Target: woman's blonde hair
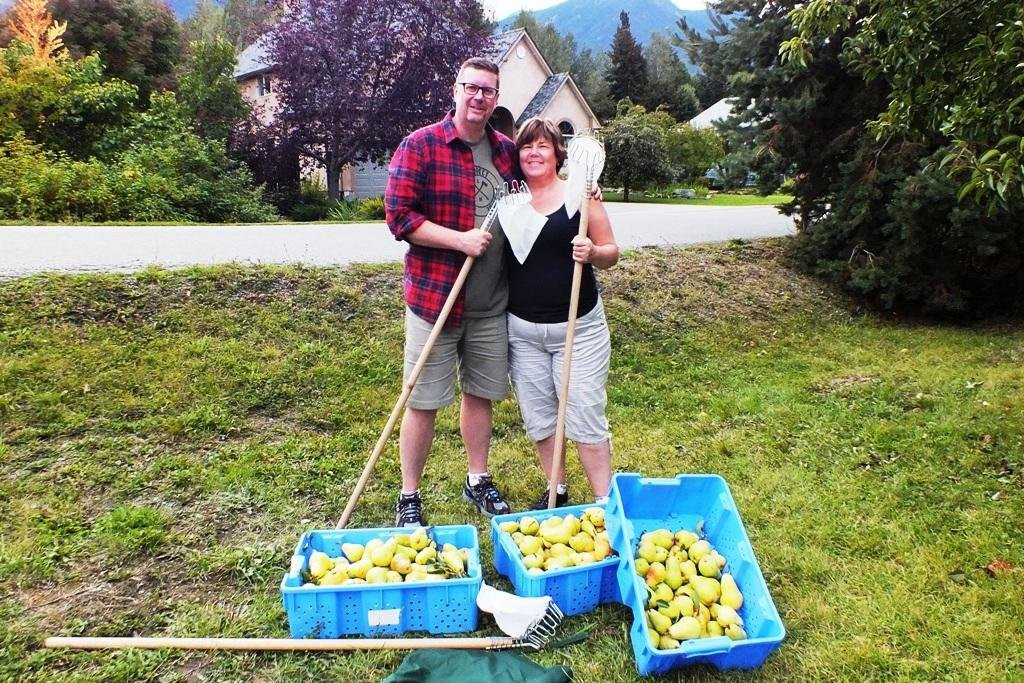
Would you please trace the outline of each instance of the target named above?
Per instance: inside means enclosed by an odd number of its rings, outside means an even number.
[[[545,138],[552,144],[556,159],[556,169],[561,168],[567,156],[567,151],[563,134],[551,120],[538,117],[530,117],[519,128],[516,138],[515,144],[517,152],[527,145],[540,138]]]

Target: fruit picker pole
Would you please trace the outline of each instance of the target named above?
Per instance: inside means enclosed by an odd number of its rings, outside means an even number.
[[[393,430],[426,363],[433,346],[441,332],[475,261],[475,257],[467,256],[437,319],[414,367],[405,383],[403,390],[392,410],[387,422],[337,523],[336,528],[345,528],[356,505]],[[480,226],[480,230],[488,231],[497,215],[497,202],[495,202]]]
[[[575,262],[574,266],[563,359],[562,375],[551,469],[549,484],[548,509],[556,508],[557,487],[562,475],[564,460],[565,423],[576,321],[583,268],[583,263]],[[588,176],[585,191],[580,208],[580,222],[578,236],[586,238],[588,231],[590,200],[592,179]]]
[[[46,648],[97,649],[168,649],[266,651],[317,651],[374,650],[459,649],[511,649],[525,646],[520,640],[508,637],[397,638],[303,639],[272,638],[172,637],[47,637],[44,642]]]

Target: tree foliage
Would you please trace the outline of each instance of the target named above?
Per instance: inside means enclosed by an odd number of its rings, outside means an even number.
[[[273,216],[247,171],[227,156],[224,141],[205,139],[196,134],[189,111],[169,92],[152,95],[149,108],[142,108],[134,84],[106,77],[100,58],[95,54],[77,61],[65,52],[50,60],[39,60],[28,46],[19,41],[0,52],[0,178],[0,218],[7,220],[88,221],[121,220],[265,220]]]
[[[625,98],[642,102],[648,93],[647,66],[642,49],[635,39],[630,29],[629,14],[623,10],[620,14],[620,22],[613,39],[609,55],[609,65],[606,74],[611,98],[616,102]]]
[[[173,86],[173,73],[181,53],[180,30],[177,21],[163,0],[51,0],[51,8],[56,18],[67,22],[68,27],[63,39],[73,56],[79,59],[95,52],[99,55],[109,75],[136,85],[142,103],[147,103],[151,92]]]
[[[606,152],[606,163],[604,176],[609,184],[621,185],[623,189],[623,199],[628,202],[631,191],[669,180],[671,176],[665,141],[665,128],[673,124],[674,120],[666,114],[650,114],[640,105],[632,105],[627,99],[620,102],[618,115],[601,130]]]
[[[1008,209],[1008,195],[1024,198],[1024,5],[1018,0],[992,0],[984,2],[937,0],[841,0],[813,0],[792,10],[791,18],[799,34],[782,43],[782,56],[806,66],[814,57],[814,47],[828,40],[842,39],[842,59],[868,82],[880,82],[886,91],[886,107],[869,124],[878,140],[900,138],[923,142],[938,136],[951,148],[941,162],[950,163],[951,172],[967,174],[960,195],[970,194],[989,204],[990,210]]]
[[[689,43],[698,64],[709,73],[729,74],[727,94],[750,106],[739,106],[725,128],[729,152],[747,156],[764,192],[773,189],[782,175],[794,178],[794,201],[784,209],[797,217],[799,232],[792,248],[796,264],[845,286],[886,307],[907,306],[937,314],[967,315],[1019,306],[1024,297],[1024,259],[1019,226],[1024,225],[1024,202],[1012,198],[1004,210],[990,217],[982,207],[958,205],[955,184],[942,179],[939,163],[950,151],[950,138],[939,128],[896,131],[879,138],[872,122],[879,121],[890,105],[892,88],[882,77],[867,78],[847,54],[869,17],[864,15],[825,39],[805,44],[810,54],[802,66],[797,59],[781,59],[779,48],[799,35],[791,13],[799,0],[722,0],[715,9],[730,17],[731,25]]]
[[[725,148],[721,137],[711,128],[694,128],[687,124],[682,123],[672,127],[666,131],[666,150],[668,162],[676,179],[691,182],[702,177],[707,170],[725,159]]]
[[[439,117],[451,104],[451,86],[460,63],[482,47],[485,36],[470,26],[478,6],[477,0],[465,0],[441,5],[425,0],[352,0],[342,3],[329,0],[296,0],[287,6],[285,17],[270,30],[268,52],[275,69],[279,107],[275,113],[276,137],[293,141],[305,156],[315,160],[327,168],[328,194],[333,201],[339,197],[338,174],[344,163],[386,157],[409,131]]]
[[[642,50],[647,66],[648,91],[644,99],[645,106],[649,109],[655,109],[664,105],[672,116],[679,121],[687,121],[699,112],[699,103],[689,73],[670,42],[662,33],[652,33],[650,41]]]
[[[249,108],[242,97],[233,75],[235,63],[235,48],[226,38],[222,37],[209,41],[193,42],[189,47],[189,53],[180,80],[179,93],[182,102],[189,110],[200,134],[205,137],[227,140],[231,130],[249,114]]]
[[[46,0],[18,0],[10,10],[8,24],[13,38],[18,39],[31,48],[35,57],[40,60],[49,60],[55,58],[64,47],[62,37],[67,27],[67,22],[55,22],[47,9]]]

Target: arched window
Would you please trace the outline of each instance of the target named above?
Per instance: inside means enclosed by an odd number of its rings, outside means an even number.
[[[571,137],[575,135],[575,129],[571,121],[567,120],[562,120],[558,125],[559,130],[561,131],[563,135],[567,137]]]

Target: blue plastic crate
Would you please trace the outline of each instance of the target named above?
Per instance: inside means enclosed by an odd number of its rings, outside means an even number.
[[[592,504],[510,514],[492,517],[491,534],[494,550],[494,564],[497,571],[509,579],[518,595],[526,597],[550,596],[566,616],[589,612],[600,604],[621,602],[616,572],[620,558],[616,555],[585,566],[559,569],[530,574],[522,561],[521,553],[509,534],[500,531],[499,524],[508,521],[516,521],[527,515],[541,521],[555,515],[564,516],[571,513],[579,518],[588,507],[602,507]]]
[[[366,543],[374,538],[386,539],[394,535],[412,533],[408,528],[317,530],[307,532],[300,538],[289,569],[281,583],[282,596],[292,638],[336,638],[344,635],[391,636],[410,631],[428,631],[434,634],[468,632],[476,629],[478,616],[476,600],[482,581],[478,538],[476,527],[468,525],[429,527],[428,532],[440,548],[445,542],[470,550],[466,577],[427,582],[370,584],[343,586],[303,587],[302,570],[307,568],[309,557],[314,549],[335,557],[340,555],[342,543]]]
[[[624,603],[633,611],[634,619],[629,633],[640,675],[662,674],[674,668],[696,663],[708,663],[720,669],[748,669],[760,666],[771,652],[778,648],[785,635],[785,630],[762,575],[733,499],[725,481],[717,475],[682,475],[666,479],[646,478],[630,472],[614,475],[606,515],[606,524],[613,546],[624,556],[617,576]],[[725,636],[684,641],[677,650],[656,650],[648,639],[644,607],[648,596],[645,582],[636,573],[634,554],[641,534],[657,528],[694,530],[700,520],[704,522],[704,535],[727,560],[726,571],[732,574],[745,599],[739,612],[749,638],[735,642]]]

